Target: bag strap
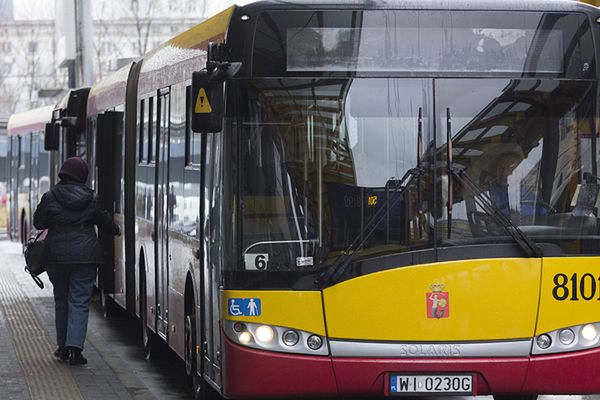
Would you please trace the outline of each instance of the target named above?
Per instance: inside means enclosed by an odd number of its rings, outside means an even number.
[[[35,237],[34,242],[37,242],[40,236],[45,232],[49,230],[49,228],[45,228],[47,229],[41,229]],[[60,204],[56,199],[55,195],[53,194],[52,189],[47,192],[47,193],[55,199],[59,205],[60,207]]]
[[[35,237],[34,242],[37,242],[39,238],[46,230],[47,229],[43,229],[38,232],[38,233]]]
[[[44,284],[42,280],[37,276],[31,273],[27,267],[25,267],[25,271],[30,275],[36,284],[40,289],[44,289]]]

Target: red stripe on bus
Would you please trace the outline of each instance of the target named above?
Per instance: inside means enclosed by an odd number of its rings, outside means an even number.
[[[331,359],[327,357],[308,356],[304,355],[279,353],[257,350],[243,347],[236,344],[223,335],[223,358],[222,371],[224,395],[227,398],[255,398],[305,396],[337,396],[337,392]]]
[[[386,392],[387,377],[392,373],[474,373],[474,394],[545,393],[565,394],[576,393],[599,393],[600,389],[596,366],[600,364],[600,349],[557,355],[509,358],[439,359],[334,358],[278,353],[241,347],[224,337],[223,365],[224,395],[230,398],[331,395],[353,396],[382,395]]]
[[[573,394],[600,393],[600,381],[598,367],[600,364],[600,348],[596,349],[567,353],[532,357],[524,390],[528,392],[532,392],[560,394]]]

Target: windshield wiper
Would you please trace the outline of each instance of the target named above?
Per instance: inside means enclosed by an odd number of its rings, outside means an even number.
[[[487,193],[482,191],[462,168],[459,168],[451,164],[449,168],[450,174],[459,181],[461,185],[473,194],[476,204],[505,229],[514,240],[522,249],[528,257],[541,257],[543,253],[540,247],[523,232],[510,218],[506,217],[498,207],[494,203]]]
[[[509,218],[499,209],[487,193],[483,192],[479,187],[462,168],[458,168],[453,161],[453,146],[452,139],[450,110],[448,107],[446,111],[447,117],[447,168],[449,173],[448,180],[448,237],[450,239],[452,218],[453,190],[452,179],[456,178],[464,188],[471,192],[477,205],[478,205],[491,217],[504,228],[525,253],[529,257],[541,257],[543,253],[540,247],[532,240]]]
[[[405,193],[412,184],[415,179],[421,178],[424,170],[420,167],[409,169],[400,180],[394,180],[395,186],[388,192],[396,194],[395,198],[390,202],[390,196],[383,202],[380,208],[359,233],[353,241],[341,254],[328,269],[317,274],[315,281],[315,285],[332,282],[337,282],[343,275],[354,257],[364,246],[368,241],[378,226],[387,215],[389,209],[393,209],[403,197]]]

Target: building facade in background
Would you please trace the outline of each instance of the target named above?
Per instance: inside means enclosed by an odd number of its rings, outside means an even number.
[[[68,85],[67,69],[57,67],[55,35],[54,1],[40,0],[20,0],[18,5],[12,0],[0,0],[0,120],[14,113],[55,103]],[[137,58],[176,34],[203,20],[207,12],[208,0],[99,0],[92,3],[93,36],[92,41],[94,80],[99,80],[123,64]],[[31,17],[37,19],[28,19],[28,9],[32,10]],[[45,12],[39,11],[40,6]]]

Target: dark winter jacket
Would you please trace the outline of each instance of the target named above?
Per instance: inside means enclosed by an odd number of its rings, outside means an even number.
[[[108,212],[100,207],[92,190],[84,184],[61,181],[50,191],[44,194],[35,212],[33,222],[35,227],[39,229],[48,229],[44,249],[44,260],[47,265],[60,264],[101,264],[105,262],[103,251],[98,239],[93,225],[117,235],[120,229],[112,220]]]

